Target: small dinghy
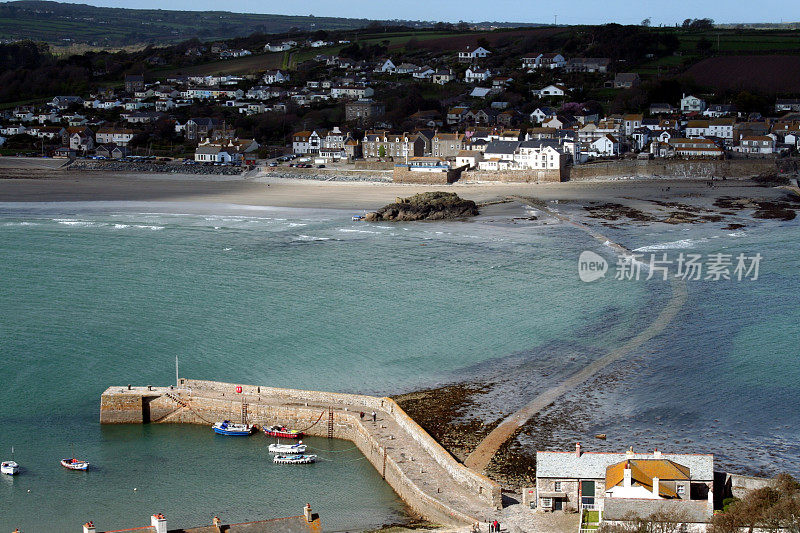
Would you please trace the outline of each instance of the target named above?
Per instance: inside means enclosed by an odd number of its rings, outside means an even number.
[[[365,220],[366,217],[362,215],[353,215],[352,217],[352,221],[361,221]]]
[[[73,458],[62,459],[60,462],[61,465],[66,468],[72,470],[78,470],[85,471],[88,469],[89,463],[85,461],[80,460],[73,457]]]
[[[300,441],[295,444],[270,444],[268,448],[269,453],[284,454],[304,454],[307,448],[307,446]]]
[[[264,433],[268,436],[279,438],[295,439],[299,439],[303,436],[303,432],[296,430],[292,430],[282,426],[272,425],[274,426],[264,427],[263,429]]]
[[[8,475],[15,475],[19,473],[19,465],[14,461],[3,461],[0,465],[0,473]]]
[[[302,455],[275,455],[273,461],[274,463],[279,464],[308,464],[313,463],[317,460],[317,456],[312,454],[308,455],[300,454]]]
[[[221,435],[234,436],[250,436],[255,430],[254,426],[247,424],[239,424],[233,423],[228,420],[215,423],[212,427],[214,432]]]

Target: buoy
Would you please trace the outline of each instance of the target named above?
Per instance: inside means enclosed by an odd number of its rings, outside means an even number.
[[[135,488],[134,487],[133,491],[137,491],[139,489]]]
[[[237,386],[236,388],[236,392],[238,393],[242,393],[242,388],[241,386]]]

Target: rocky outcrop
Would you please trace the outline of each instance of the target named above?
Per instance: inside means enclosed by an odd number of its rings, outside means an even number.
[[[368,213],[365,218],[368,221],[408,221],[431,220],[444,220],[461,219],[478,215],[479,211],[477,205],[473,201],[460,198],[457,194],[437,191],[418,194],[405,199],[397,198],[396,202],[383,207],[374,212]]]

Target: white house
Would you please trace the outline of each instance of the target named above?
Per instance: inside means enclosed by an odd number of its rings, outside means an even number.
[[[105,144],[112,143],[121,146],[126,146],[132,140],[135,135],[134,130],[123,128],[100,128],[96,134],[96,142],[99,144]]]
[[[264,83],[268,84],[281,83],[290,79],[289,73],[284,73],[280,70],[269,70],[264,74],[263,79]]]
[[[484,48],[480,46],[475,47],[471,46],[467,46],[464,50],[460,51],[458,57],[459,61],[466,62],[470,62],[476,59],[483,58],[487,57],[491,52]]]
[[[680,110],[683,112],[703,112],[706,108],[706,102],[701,99],[691,95],[686,95],[684,94],[680,102]]]
[[[298,154],[318,154],[322,145],[322,136],[315,131],[301,131],[293,134],[292,139],[292,143],[293,153]]]
[[[607,134],[590,143],[587,152],[596,157],[610,157],[619,155],[620,149],[620,143],[614,136]]]
[[[280,43],[267,43],[264,48],[264,51],[275,52],[287,51],[291,49],[292,45],[287,42],[282,42]]]
[[[233,160],[233,156],[230,152],[218,145],[207,144],[205,145],[201,145],[196,148],[194,161],[200,162],[229,163]]]
[[[530,115],[530,119],[532,123],[537,124],[541,123],[548,118],[556,116],[556,110],[552,108],[546,106],[542,106],[536,108]]]
[[[567,62],[565,58],[561,54],[555,53],[548,53],[544,54],[541,53],[537,54],[529,54],[522,58],[522,65],[523,69],[533,70],[541,68],[548,69],[562,68],[566,66]]]
[[[540,89],[535,89],[531,91],[535,96],[544,97],[558,97],[565,96],[568,90],[564,85],[558,84],[552,84],[554,85],[549,85]]]
[[[393,74],[397,68],[391,59],[387,59],[379,66],[377,70],[381,72]]]
[[[421,79],[426,79],[431,78],[436,71],[426,64],[425,66],[421,67],[415,71],[412,75],[414,78]]]
[[[490,78],[492,74],[490,70],[485,68],[477,67],[471,67],[466,70],[465,77],[465,81],[469,83],[481,82],[486,80]]]

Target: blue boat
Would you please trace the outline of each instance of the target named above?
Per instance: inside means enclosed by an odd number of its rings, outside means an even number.
[[[217,434],[229,436],[249,436],[255,431],[255,427],[248,424],[239,424],[233,423],[228,420],[215,423],[212,427],[215,433]]]

